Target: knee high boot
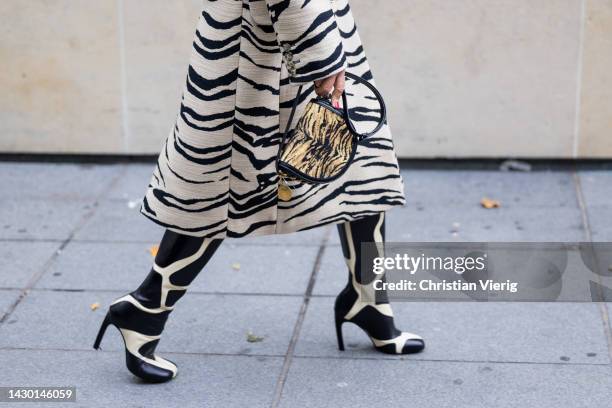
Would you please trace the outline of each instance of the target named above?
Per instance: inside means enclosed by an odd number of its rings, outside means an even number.
[[[362,270],[362,261],[367,265],[372,265],[373,259],[362,259],[362,255],[372,257],[372,254],[362,254],[361,246],[362,242],[384,243],[384,213],[337,225],[343,252],[349,271],[349,277],[348,284],[335,300],[335,318],[339,349],[344,350],[342,331],[342,324],[346,322],[354,323],[366,332],[377,350],[389,354],[407,354],[421,352],[425,346],[424,340],[420,336],[398,330],[394,324],[393,314],[386,291],[374,291],[371,282],[376,278],[382,278],[373,274],[372,269]]]
[[[177,376],[177,366],[172,362],[154,354],[168,317],[177,301],[184,295],[188,287],[212,256],[223,239],[198,238],[177,233],[167,230],[162,239],[152,269],[139,287],[134,291],[116,300],[111,304],[97,336],[94,346],[97,350],[108,325],[114,325],[120,332],[124,341],[127,367],[134,375],[148,382],[165,382]]]

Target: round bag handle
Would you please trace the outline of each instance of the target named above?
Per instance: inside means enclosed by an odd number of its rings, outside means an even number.
[[[383,97],[374,85],[365,79],[361,77],[345,71],[345,76],[355,82],[363,84],[372,92],[379,103],[381,117],[373,131],[365,133],[359,133],[355,128],[350,118],[350,115],[348,109],[348,104],[346,94],[346,90],[344,91],[342,96],[343,102],[343,108],[345,115],[347,124],[352,134],[360,141],[378,132],[386,122],[386,106]]]
[[[360,83],[366,86],[373,94],[379,103],[381,116],[376,126],[372,131],[365,133],[359,133],[351,120],[348,108],[348,102],[345,89],[342,94],[343,106],[343,111],[344,117],[350,132],[359,141],[371,136],[379,131],[386,122],[386,106],[383,97],[375,86],[364,78],[349,72],[345,72],[345,77],[357,83]],[[303,85],[301,85],[298,90],[288,120],[284,135],[285,136],[289,130],[302,93]]]

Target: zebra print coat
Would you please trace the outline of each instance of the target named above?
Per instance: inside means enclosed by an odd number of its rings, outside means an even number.
[[[371,81],[372,77],[347,0],[205,0],[195,35],[191,59],[177,121],[164,146],[141,207],[144,215],[167,228],[183,234],[219,238],[285,233],[356,219],[404,204],[403,186],[389,129],[386,125],[377,133],[360,144],[354,162],[344,175],[330,184],[316,186],[294,183],[292,197],[287,203],[278,199],[278,178],[275,167],[281,136],[299,85],[312,88],[312,82],[345,69]],[[370,125],[378,108],[368,93],[346,80],[352,119],[359,125]],[[303,107],[312,95],[303,94]]]

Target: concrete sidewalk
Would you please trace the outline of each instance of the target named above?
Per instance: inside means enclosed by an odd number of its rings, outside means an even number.
[[[170,383],[159,385],[140,384],[125,368],[120,335],[111,328],[98,352],[90,348],[109,302],[137,286],[151,267],[150,247],[158,242],[163,230],[139,214],[137,203],[148,182],[153,166],[141,164],[91,165],[23,164],[0,162],[0,317],[0,386],[77,386],[77,403],[65,406],[220,407],[555,407],[609,407],[612,400],[612,332],[610,328],[611,304],[579,303],[395,303],[398,327],[423,335],[428,344],[425,353],[407,357],[386,356],[373,351],[367,337],[352,325],[345,325],[346,352],[337,351],[332,312],[334,296],[343,286],[347,275],[334,226],[291,235],[227,240],[171,316],[158,351],[179,364],[180,375]],[[612,171],[538,171],[523,173],[488,171],[403,170],[409,204],[388,214],[388,241],[612,241]],[[484,210],[478,203],[485,196],[502,201],[500,209]],[[248,332],[264,338],[259,342],[247,342]],[[97,311],[89,307],[99,302]]]

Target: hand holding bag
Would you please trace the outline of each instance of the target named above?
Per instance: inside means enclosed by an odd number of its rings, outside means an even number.
[[[386,121],[386,109],[383,98],[377,89],[365,79],[347,72],[345,77],[357,83],[361,83],[371,90],[380,106],[380,119],[372,131],[365,133],[359,133],[351,120],[347,101],[346,90],[342,95],[342,109],[334,108],[330,99],[323,97],[317,97],[310,100],[305,109],[295,128],[290,129],[298,105],[301,98],[303,85],[299,88],[289,116],[287,126],[282,138],[276,163],[276,167],[281,183],[279,187],[279,198],[284,201],[288,201],[292,196],[288,181],[298,181],[309,184],[326,184],[340,177],[349,167],[354,157],[358,144],[366,138],[378,132]]]

